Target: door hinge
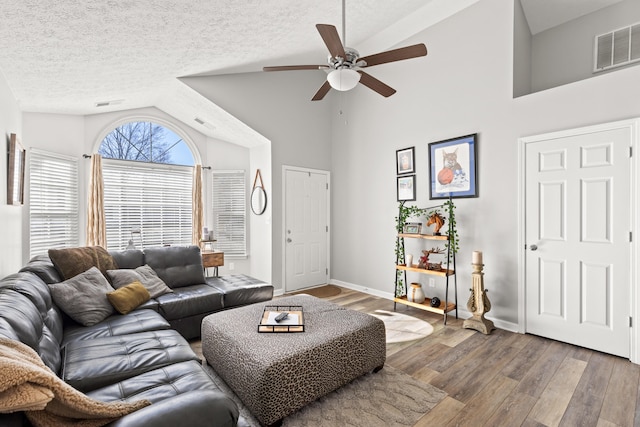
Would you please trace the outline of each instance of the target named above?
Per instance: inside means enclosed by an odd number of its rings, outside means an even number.
[[[325,270],[325,274],[328,275],[328,266]]]
[[[629,327],[632,327],[632,318],[633,317],[629,316]]]
[[[629,156],[632,157],[633,155],[632,151],[632,147],[630,145],[629,150]]]
[[[326,232],[330,231],[328,229],[328,224],[326,227]]]
[[[632,242],[632,231],[630,231],[629,234],[629,242]]]
[[[330,189],[329,188],[329,184],[327,182],[326,184],[326,190]]]

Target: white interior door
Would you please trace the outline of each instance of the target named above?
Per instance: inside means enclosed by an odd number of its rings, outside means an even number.
[[[596,127],[534,138],[525,145],[525,233],[526,245],[525,266],[526,332],[625,357],[630,355],[630,273],[631,251],[630,237],[631,223],[631,176],[630,148],[633,142],[631,128],[627,126],[618,128]]]
[[[293,291],[317,285],[326,284],[328,280],[327,250],[328,246],[328,173],[305,170],[285,169],[285,219],[284,223],[285,239],[285,288],[287,292]]]

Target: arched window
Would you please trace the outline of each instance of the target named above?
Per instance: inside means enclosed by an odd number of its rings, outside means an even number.
[[[121,250],[132,246],[138,249],[151,246],[176,245],[191,245],[192,225],[192,179],[194,156],[189,147],[175,132],[157,123],[140,121],[126,123],[116,128],[105,136],[97,152],[103,156],[104,200],[108,250]]]
[[[176,133],[161,125],[151,122],[130,122],[119,126],[108,134],[103,140],[98,151],[103,158],[137,161],[142,162],[194,166],[193,154],[187,145]]]

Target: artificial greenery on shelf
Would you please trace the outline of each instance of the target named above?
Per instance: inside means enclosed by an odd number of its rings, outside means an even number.
[[[398,215],[395,219],[396,223],[396,230],[398,234],[396,240],[395,252],[396,258],[396,265],[401,265],[406,263],[405,258],[404,239],[401,235],[404,230],[404,226],[409,218],[430,215],[438,211],[439,208],[443,208],[446,213],[445,217],[447,221],[447,234],[449,238],[449,262],[452,262],[454,256],[459,250],[459,237],[457,231],[455,215],[455,205],[451,199],[449,199],[441,205],[431,208],[420,208],[416,206],[405,206],[405,201],[399,202]],[[406,295],[406,290],[404,280],[403,270],[396,270],[396,296]]]

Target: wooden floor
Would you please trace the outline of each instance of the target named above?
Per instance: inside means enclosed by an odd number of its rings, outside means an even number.
[[[447,392],[448,396],[414,426],[578,426],[583,427],[640,426],[639,398],[640,367],[621,358],[535,336],[519,334],[498,330],[487,336],[475,331],[462,328],[462,320],[450,315],[447,326],[443,325],[442,316],[398,304],[397,311],[428,321],[434,328],[434,333],[421,340],[387,345],[387,364]],[[378,309],[393,310],[393,301],[342,288],[341,294],[326,299],[355,310],[372,312]]]

